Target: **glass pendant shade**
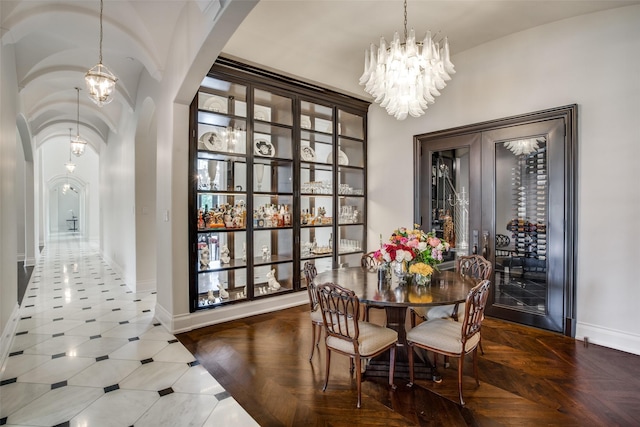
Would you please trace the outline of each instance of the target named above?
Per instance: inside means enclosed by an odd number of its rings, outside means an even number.
[[[110,103],[113,99],[113,94],[117,79],[113,73],[104,65],[102,63],[98,63],[86,73],[85,78],[87,89],[90,97],[99,107]]]
[[[76,165],[70,161],[66,163],[65,162],[65,166],[67,170],[69,173],[73,173],[75,169]]]
[[[92,100],[95,103],[100,107],[109,103],[113,100],[115,86],[118,79],[102,62],[103,23],[103,0],[100,0],[100,13],[99,17],[100,21],[99,52],[99,62],[85,74],[85,80],[89,96]]]
[[[389,46],[383,36],[378,47],[372,43],[369,50],[365,50],[365,59],[364,72],[360,78],[359,83],[365,87],[365,91],[373,96],[375,102],[385,109],[398,120],[403,120],[409,115],[416,117],[423,115],[429,104],[432,104],[455,72],[454,66],[450,59],[449,43],[447,37],[436,43],[428,31],[422,42],[416,42],[415,34],[413,28],[407,36],[406,5],[405,0],[405,26],[404,30],[405,40],[403,44],[397,32]]]
[[[78,157],[83,155],[84,153],[87,142],[83,140],[80,136],[81,135],[76,135],[76,137],[71,140],[71,151],[74,155]]]

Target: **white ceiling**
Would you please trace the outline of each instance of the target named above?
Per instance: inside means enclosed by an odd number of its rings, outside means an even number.
[[[229,40],[223,51],[224,56],[235,58],[365,99],[366,95],[357,82],[363,67],[364,50],[383,35],[389,41],[395,31],[403,32],[403,6],[401,0],[261,0]],[[99,0],[0,0],[2,46],[14,45],[17,64],[16,71],[22,107],[38,145],[52,138],[68,138],[70,128],[76,129],[76,86],[84,87],[83,74],[98,61]],[[116,132],[119,119],[132,110],[141,77],[145,73],[157,80],[161,79],[178,17],[188,5],[203,10],[211,0],[105,0],[103,61],[119,78],[116,100],[100,109],[88,99],[85,91],[81,92],[80,111],[81,135],[91,141],[106,141],[109,132]],[[633,4],[640,1],[538,1],[516,0],[488,1],[484,0],[456,1],[411,0],[408,5],[408,28],[415,28],[417,37],[422,38],[427,30],[440,31],[449,38],[454,64],[456,54],[497,38],[543,24],[586,13]]]

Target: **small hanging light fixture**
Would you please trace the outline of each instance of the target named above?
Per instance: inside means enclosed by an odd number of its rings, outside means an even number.
[[[83,140],[80,136],[79,129],[79,94],[80,88],[76,87],[77,95],[77,118],[76,122],[77,124],[77,133],[75,137],[71,141],[71,150],[74,155],[78,157],[83,156],[87,142]]]
[[[85,74],[85,78],[86,84],[90,98],[100,107],[109,103],[113,100],[113,92],[118,79],[102,62],[103,23],[103,0],[100,0],[100,26],[99,49],[99,62]]]
[[[72,162],[71,157],[71,146],[70,144],[69,155],[69,160],[65,165],[66,168],[69,173],[73,173],[75,169],[76,165]],[[69,128],[70,134],[70,141],[72,141],[72,128]]]

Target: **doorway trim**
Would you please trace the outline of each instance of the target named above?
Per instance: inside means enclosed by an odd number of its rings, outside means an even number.
[[[47,190],[45,196],[45,227],[47,239],[51,236],[50,212],[51,206],[51,196],[53,191],[58,187],[68,182],[78,190],[79,206],[80,211],[77,216],[83,219],[80,223],[80,227],[78,231],[80,236],[87,238],[90,227],[90,219],[88,214],[90,210],[88,194],[88,188],[89,184],[83,180],[75,176],[69,176],[60,174],[52,177],[46,184]]]

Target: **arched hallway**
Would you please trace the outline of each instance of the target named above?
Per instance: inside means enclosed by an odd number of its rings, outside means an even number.
[[[217,425],[255,425],[254,421],[176,338],[154,319],[155,292],[131,292],[119,276],[100,256],[98,252],[75,233],[59,233],[50,239],[32,273],[19,313],[19,321],[8,358],[0,371],[0,424],[53,426],[58,425],[143,426],[172,425],[210,426]]]

